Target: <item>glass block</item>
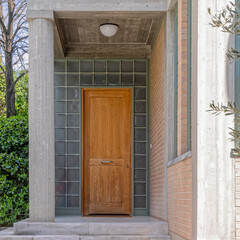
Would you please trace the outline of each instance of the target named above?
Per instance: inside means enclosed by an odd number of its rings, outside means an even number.
[[[93,75],[91,74],[81,74],[80,77],[80,85],[83,86],[91,86],[93,83]]]
[[[62,114],[63,115],[59,114],[55,114],[54,118],[55,116],[55,127],[65,127],[66,125],[66,116]]]
[[[70,72],[79,72],[79,62],[77,61],[67,61],[67,71]]]
[[[137,169],[135,170],[134,179],[136,181],[146,181],[146,170]]]
[[[67,207],[66,206],[66,197],[62,196],[56,196],[56,200],[55,204],[56,202],[56,207],[63,208]]]
[[[67,77],[67,85],[70,86],[79,86],[79,75],[77,74],[68,74]]]
[[[134,132],[134,139],[137,141],[146,141],[146,129],[135,129]]]
[[[79,143],[77,142],[68,142],[67,145],[67,153],[70,154],[79,154]]]
[[[80,68],[81,72],[93,72],[93,61],[82,60],[81,63]]]
[[[65,94],[66,96],[65,91],[65,87],[55,87],[54,90],[54,98],[56,99],[60,99],[64,100],[66,98]]]
[[[102,86],[106,85],[106,74],[95,74],[94,80],[94,84],[97,85]]]
[[[120,61],[110,61],[112,60],[108,61],[107,67],[107,71],[110,72],[120,72]]]
[[[67,112],[70,113],[78,113],[79,111],[79,102],[77,101],[69,101],[67,104]]]
[[[67,172],[67,181],[79,181],[79,170],[77,169],[68,169]]]
[[[94,71],[97,72],[106,72],[106,61],[97,61],[99,60],[95,61],[94,66]]]
[[[137,115],[133,118],[135,119],[134,122],[134,126],[137,127],[146,127],[146,116],[144,115]]]
[[[70,198],[70,195],[67,199],[68,204],[67,204],[69,208],[74,207],[78,208],[79,206],[79,197],[71,196]]]
[[[146,154],[146,143],[143,143],[139,142],[141,143],[135,143],[134,145],[135,147],[134,152],[135,150],[135,154]]]
[[[65,154],[65,142],[55,142],[55,153],[58,154]]]
[[[61,141],[65,140],[65,129],[55,129],[55,140],[61,140],[59,141],[63,140]]]
[[[58,181],[66,181],[66,170],[64,169],[55,169],[55,180]]]
[[[57,86],[65,86],[65,74],[54,74],[54,85]]]
[[[137,168],[146,168],[146,156],[134,156],[134,167]]]
[[[146,100],[146,88],[140,88],[138,87],[134,89],[134,99],[137,100]]]
[[[146,61],[144,60],[135,60],[134,65],[134,71],[137,72],[146,72]]]
[[[120,84],[120,75],[118,74],[108,74],[107,85],[112,86],[119,86]]]
[[[70,183],[67,183],[67,194],[73,194],[78,195],[79,193],[79,183],[72,182],[68,182]]]
[[[54,107],[55,113],[65,113],[66,111],[66,102],[55,101],[54,103]]]
[[[55,157],[55,166],[58,167],[65,167],[66,166],[65,161],[65,156],[61,156],[57,155]]]
[[[67,167],[71,167],[78,168],[79,166],[79,155],[68,155],[67,166]]]
[[[65,61],[55,61],[54,64],[54,72],[65,72]]]
[[[133,61],[129,60],[123,60],[122,63],[122,72],[133,72]]]
[[[146,102],[135,102],[135,113],[146,113]]]
[[[135,78],[134,84],[136,85],[134,86],[146,86],[146,74],[135,74],[134,78]]]
[[[79,140],[79,129],[75,128],[71,128],[67,130],[67,139],[70,140]]]
[[[79,127],[79,115],[73,114],[75,115],[70,114],[72,115],[68,115],[67,118],[67,126],[70,127]]]
[[[67,92],[67,98],[70,99],[79,99],[79,88],[73,87],[68,87]]]
[[[132,86],[133,84],[133,74],[122,74],[122,85],[125,86]]]
[[[135,197],[134,200],[134,208],[146,208],[146,197],[140,196],[139,197]]]
[[[66,194],[66,186],[65,182],[56,182],[55,185],[55,190],[56,194],[61,195]]]
[[[134,194],[137,195],[146,195],[146,184],[144,183],[135,183],[134,186]]]

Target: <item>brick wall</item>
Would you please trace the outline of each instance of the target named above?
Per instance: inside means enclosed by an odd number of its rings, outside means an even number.
[[[188,72],[187,63],[187,50],[188,46],[187,41],[187,22],[188,18],[187,13],[187,9],[188,5],[187,0],[179,0],[178,3],[178,148],[177,146],[178,152],[178,156],[186,152],[187,152],[187,96],[187,76]]]
[[[150,139],[152,146],[150,154],[151,158],[150,159],[150,215],[161,219],[165,219],[164,192],[164,179],[165,175],[164,170],[164,76],[165,74],[164,69],[165,65],[164,58],[164,43],[165,33],[164,23],[163,23],[160,30],[150,61],[150,71],[151,87],[150,102],[151,106],[150,125],[151,126],[150,133]]]
[[[192,160],[193,159],[189,158],[176,164],[168,168],[168,215],[169,227],[170,233],[172,237],[172,240],[185,239],[191,239],[192,207]]]
[[[150,102],[151,106],[150,135],[152,146],[150,154],[150,215],[161,219],[168,220],[170,233],[173,240],[178,240],[191,239],[192,227],[192,159],[188,158],[168,168],[167,173],[167,198],[168,206],[163,205],[165,201],[164,186],[165,173],[164,170],[164,119],[164,75],[165,77],[164,66],[165,63],[164,58],[164,23],[160,30],[151,58],[150,76],[151,78],[151,87]],[[178,156],[187,152],[187,76],[188,71],[187,66],[187,0],[179,0],[178,4],[178,77]],[[168,216],[165,216],[165,209],[167,206]]]
[[[172,240],[178,240],[191,239],[192,231],[192,159],[188,158],[168,168],[167,174],[168,184],[168,215],[169,229]],[[188,51],[188,44],[187,40],[188,26],[187,19],[188,21],[187,10],[188,4],[187,0],[178,0],[178,116],[177,148],[178,157],[188,151],[187,140],[188,125],[187,118],[188,111],[187,110],[188,72],[187,61]]]

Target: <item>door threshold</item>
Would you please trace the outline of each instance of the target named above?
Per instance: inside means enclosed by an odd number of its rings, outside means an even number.
[[[110,217],[117,217],[115,218],[119,217],[117,218],[122,217],[130,217],[128,218],[133,217],[131,215],[127,214],[119,214],[121,215],[115,214],[92,214],[94,215],[83,216],[81,216],[85,218],[86,217],[107,217],[105,218]]]

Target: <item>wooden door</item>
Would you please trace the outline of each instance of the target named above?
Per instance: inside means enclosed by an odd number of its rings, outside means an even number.
[[[131,178],[132,166],[131,162],[132,142],[132,93],[131,89],[82,89],[82,120],[83,138],[82,149],[83,169],[82,173],[83,177],[82,181],[83,205],[83,215],[98,214],[131,214]]]

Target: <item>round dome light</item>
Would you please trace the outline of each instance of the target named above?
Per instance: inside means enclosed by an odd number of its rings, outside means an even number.
[[[118,29],[119,26],[117,24],[109,23],[105,23],[100,25],[100,30],[103,35],[107,37],[111,37],[115,35],[117,33]]]

